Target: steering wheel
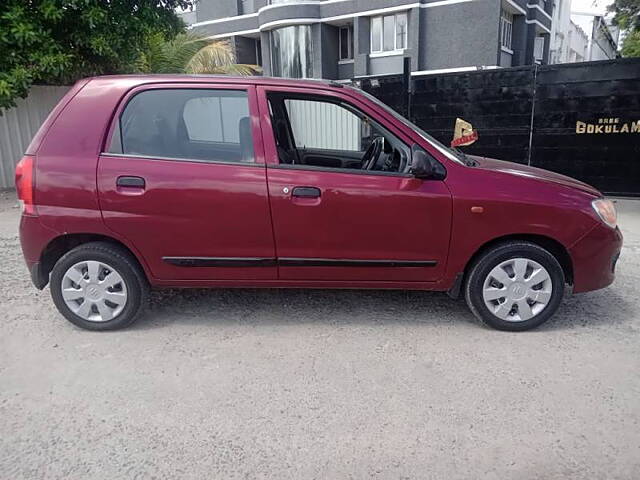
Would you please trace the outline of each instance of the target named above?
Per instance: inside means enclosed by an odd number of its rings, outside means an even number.
[[[366,170],[372,170],[376,163],[383,148],[384,144],[384,137],[380,136],[375,138],[364,154],[362,160],[361,169]]]

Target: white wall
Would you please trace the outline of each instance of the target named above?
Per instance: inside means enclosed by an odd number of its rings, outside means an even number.
[[[18,99],[16,107],[1,112],[0,119],[0,188],[9,188],[14,186],[15,166],[22,156],[32,138],[49,113],[64,95],[70,87],[42,86],[34,86],[26,99]]]
[[[361,120],[355,115],[343,108],[329,103],[294,100],[286,103],[291,122],[296,144],[300,149],[304,146],[308,148],[332,149],[360,151],[361,127]]]
[[[618,29],[604,24],[603,29],[608,31],[616,45],[611,46],[608,36],[596,27],[602,22],[606,22],[607,17],[597,13],[588,12],[572,11],[571,20],[583,30],[588,36],[588,45],[586,61],[605,60],[615,58],[617,48],[618,36]]]
[[[569,62],[569,51],[568,44],[569,44],[571,8],[572,0],[556,0],[553,15],[550,50],[550,63],[564,63]]]
[[[586,61],[588,56],[589,37],[578,25],[571,21],[570,24],[568,40],[568,57],[567,62],[577,62]]]

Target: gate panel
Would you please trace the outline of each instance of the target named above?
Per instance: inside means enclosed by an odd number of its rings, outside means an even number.
[[[605,193],[625,195],[640,195],[640,61],[633,59],[545,66],[538,68],[532,149],[532,165],[562,173],[596,186]]]

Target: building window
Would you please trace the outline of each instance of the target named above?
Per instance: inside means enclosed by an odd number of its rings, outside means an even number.
[[[340,60],[349,60],[353,59],[353,25],[348,25],[350,26],[341,27],[339,34],[339,44]]]
[[[272,74],[277,77],[300,78],[313,78],[313,56],[311,27],[308,25],[298,25],[294,26],[289,26],[271,31],[271,44]]]
[[[541,62],[543,58],[544,54],[544,47],[545,41],[544,37],[540,36],[536,36],[534,40],[534,60],[537,62]]]
[[[503,9],[502,8],[501,15],[501,25],[500,29],[501,33],[501,46],[508,49],[512,49],[512,40],[513,18],[513,14],[510,13]]]
[[[241,0],[240,3],[240,15],[244,15],[254,13],[255,11],[254,4],[254,0]]]
[[[407,12],[394,15],[371,17],[371,52],[375,53],[404,50],[407,46]]]

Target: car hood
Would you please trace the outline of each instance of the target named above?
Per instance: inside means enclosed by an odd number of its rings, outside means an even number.
[[[530,178],[537,180],[561,185],[583,191],[598,197],[603,195],[597,189],[585,183],[564,175],[538,168],[524,165],[512,162],[498,160],[484,157],[472,156],[473,159],[477,161],[478,165],[476,168],[480,168]]]

